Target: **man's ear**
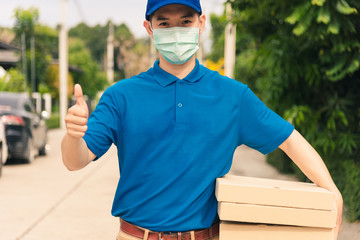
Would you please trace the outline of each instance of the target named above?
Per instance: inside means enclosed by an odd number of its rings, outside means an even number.
[[[146,20],[145,20],[143,24],[143,25],[145,28],[148,34],[152,39],[153,37],[153,32],[152,30],[150,21]]]
[[[203,13],[202,16],[201,14],[199,18],[200,22],[200,34],[204,31],[205,27],[206,19],[206,17]]]

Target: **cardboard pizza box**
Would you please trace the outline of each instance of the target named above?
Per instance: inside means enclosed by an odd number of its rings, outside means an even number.
[[[330,228],[334,228],[336,224],[336,211],[297,208],[272,206],[248,204],[221,202],[218,205],[218,212],[220,220],[230,221],[254,223],[274,224],[283,225],[303,226],[307,227]]]
[[[254,224],[236,223],[230,222],[226,222],[222,221],[220,224],[220,240],[242,240],[240,239],[249,240],[303,240],[334,240],[334,229],[324,228],[303,227],[285,226],[274,225]]]
[[[327,210],[331,211],[334,207],[335,197],[333,193],[323,188],[321,188],[311,183],[267,179],[229,175],[217,179],[215,192],[218,202],[224,202],[241,203],[261,205],[310,209]]]

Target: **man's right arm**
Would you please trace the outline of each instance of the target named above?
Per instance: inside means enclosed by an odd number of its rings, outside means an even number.
[[[90,162],[96,158],[96,155],[89,150],[83,138],[87,129],[88,112],[88,108],[83,96],[82,90],[80,85],[76,84],[74,88],[74,93],[76,100],[76,104],[69,109],[65,119],[66,124],[67,132],[62,141],[61,147],[63,163],[68,169],[72,171],[81,169],[88,165]]]

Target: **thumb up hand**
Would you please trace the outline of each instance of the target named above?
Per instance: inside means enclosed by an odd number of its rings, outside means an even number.
[[[88,113],[88,108],[86,102],[83,97],[83,94],[81,86],[78,84],[77,83],[74,87],[74,96],[76,100],[76,104],[83,108],[84,111],[85,109]]]
[[[68,135],[74,138],[81,138],[84,136],[87,129],[88,114],[88,107],[83,97],[83,94],[81,86],[77,83],[74,87],[74,95],[77,103],[70,108],[69,109],[65,118],[66,126]]]

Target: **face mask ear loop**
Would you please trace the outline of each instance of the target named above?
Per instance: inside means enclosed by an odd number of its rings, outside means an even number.
[[[200,43],[201,35],[200,31],[201,25],[199,22],[199,28],[198,26],[199,32],[198,42],[197,46],[200,47]]]
[[[153,30],[151,21],[149,21],[150,27],[152,34],[154,34],[154,31]]]

